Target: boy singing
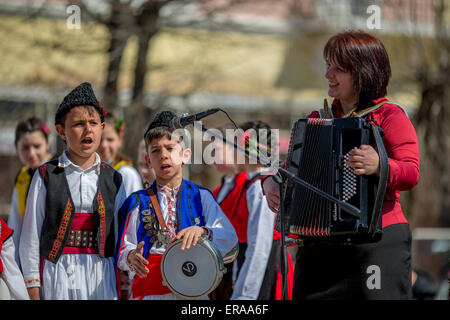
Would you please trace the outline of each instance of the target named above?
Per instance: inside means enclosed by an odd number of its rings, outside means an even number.
[[[190,159],[191,150],[185,146],[181,135],[174,134],[169,128],[169,123],[176,115],[169,111],[164,111],[156,115],[154,121],[150,123],[144,137],[147,148],[146,162],[154,169],[156,179],[150,188],[133,193],[126,201],[119,212],[120,222],[117,260],[118,268],[135,274],[132,284],[132,299],[156,300],[161,299],[177,299],[178,297],[162,284],[162,277],[160,263],[167,246],[171,241],[182,239],[181,250],[189,250],[190,246],[195,246],[200,237],[207,237],[212,241],[223,256],[237,248],[237,237],[234,229],[230,222],[220,208],[210,191],[201,186],[182,178],[184,164]],[[163,232],[155,210],[155,206],[150,197],[153,193],[157,199],[164,221],[167,226],[168,232]]]
[[[66,149],[60,156],[40,166],[34,175],[29,190],[20,244],[20,254],[25,282],[31,299],[96,300],[117,299],[117,293],[114,263],[114,253],[117,228],[116,214],[126,197],[121,175],[102,161],[96,151],[100,144],[104,126],[104,113],[89,83],[82,83],[64,98],[55,115],[55,126],[60,137],[65,141]]]

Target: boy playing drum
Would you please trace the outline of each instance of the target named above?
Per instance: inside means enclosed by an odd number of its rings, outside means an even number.
[[[237,237],[234,229],[230,222],[222,211],[209,190],[182,178],[182,167],[189,159],[192,151],[183,144],[182,138],[174,134],[169,128],[169,123],[176,115],[169,111],[164,111],[156,115],[154,121],[150,124],[144,137],[147,148],[146,162],[154,169],[156,180],[147,190],[140,190],[130,195],[122,207],[119,214],[119,239],[116,258],[117,264],[117,273],[121,269],[135,274],[132,284],[132,299],[156,300],[161,299],[179,299],[168,287],[162,285],[161,260],[168,244],[173,241],[182,239],[181,250],[188,250],[192,246],[196,245],[200,237],[206,236],[217,248],[223,257],[237,246]],[[163,229],[167,224],[167,232]]]

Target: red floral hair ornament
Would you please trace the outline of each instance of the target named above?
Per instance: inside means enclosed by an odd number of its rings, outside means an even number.
[[[41,131],[45,134],[46,138],[47,137],[50,135],[51,131],[48,126],[46,126],[43,122],[40,126]]]
[[[103,111],[104,115],[107,115],[108,112],[104,109],[104,107],[98,99],[98,103],[100,107]]]

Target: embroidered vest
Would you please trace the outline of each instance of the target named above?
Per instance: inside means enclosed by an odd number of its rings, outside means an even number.
[[[13,230],[9,228],[4,220],[0,218],[0,254],[2,250],[3,243],[13,234]],[[4,270],[3,264],[1,258],[1,254],[0,255],[0,272],[1,274]]]
[[[67,242],[74,216],[74,207],[65,173],[64,168],[58,166],[58,159],[56,158],[39,167],[39,172],[47,189],[46,206],[46,212],[41,231],[40,246],[40,252],[41,256],[56,264]],[[100,168],[100,172],[97,192],[94,198],[93,205],[93,211],[96,228],[97,240],[100,257],[110,257],[114,256],[115,239],[114,234],[114,210],[115,198],[122,181],[121,175],[109,166],[102,162]]]
[[[245,200],[245,193],[248,182],[248,172],[242,172],[235,176],[233,189],[231,190],[219,204],[222,210],[230,221],[234,227],[238,237],[239,242],[246,242],[246,237],[247,231],[246,227],[248,222],[248,210],[245,203],[246,214],[238,214],[239,206],[243,204],[240,201],[243,195]],[[223,182],[222,185],[213,190],[216,200],[223,185]]]
[[[155,236],[158,224],[158,220],[155,213],[148,194],[146,190],[140,190],[131,194],[123,204],[119,212],[119,235],[122,235],[120,242],[122,241],[129,215],[136,207],[139,207],[139,215],[140,223],[138,228],[137,237],[138,243],[144,240],[145,244],[143,248],[144,257],[147,257],[152,246],[158,240]],[[202,214],[203,210],[200,195],[200,189],[209,190],[192,182],[183,179],[178,194],[176,204],[177,233],[181,230],[193,225],[204,226],[204,219]],[[156,180],[151,187],[157,196]],[[120,246],[115,252],[119,253]],[[118,246],[121,244],[118,242]]]
[[[20,170],[16,177],[15,181],[15,185],[17,192],[17,196],[18,206],[19,212],[23,219],[25,214],[26,202],[29,188],[34,172],[36,171],[27,166],[23,166]]]
[[[235,178],[235,186],[220,204],[221,208],[227,216],[235,229],[239,243],[247,243],[247,234],[249,213],[247,203],[246,192],[251,185],[258,180],[263,178],[263,176],[259,174],[256,175],[249,180],[247,171],[239,174]],[[273,237],[274,240],[280,238],[280,234],[274,230]],[[213,192],[216,197],[219,193],[221,187],[217,187]]]

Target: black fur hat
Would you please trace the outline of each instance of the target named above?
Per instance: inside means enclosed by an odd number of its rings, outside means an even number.
[[[170,128],[170,121],[176,117],[175,113],[171,111],[160,111],[155,117],[148,127],[144,135],[144,138],[150,130],[151,130],[158,127],[166,127]]]
[[[97,99],[90,83],[84,82],[71,91],[68,95],[65,96],[62,102],[59,106],[56,113],[55,118],[55,124],[61,124],[64,117],[73,107],[87,105],[92,106],[99,112],[102,122],[104,122],[104,116],[105,112],[103,107]]]

